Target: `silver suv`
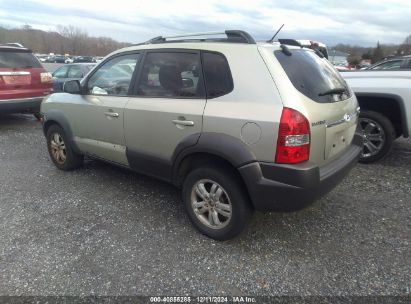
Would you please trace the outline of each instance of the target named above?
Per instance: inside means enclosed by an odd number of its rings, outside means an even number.
[[[147,42],[116,51],[109,55],[80,82],[75,80],[64,83],[64,93],[53,94],[42,102],[43,124],[51,159],[60,170],[73,170],[82,164],[84,156],[98,158],[172,183],[182,189],[182,197],[189,217],[197,229],[211,238],[222,240],[230,239],[242,231],[254,210],[293,210],[300,209],[331,190],[349,171],[356,163],[361,150],[361,142],[355,135],[359,108],[354,94],[331,64],[318,52],[296,46],[291,42],[256,43],[248,33],[241,31],[225,31],[223,39],[217,33],[155,38]]]

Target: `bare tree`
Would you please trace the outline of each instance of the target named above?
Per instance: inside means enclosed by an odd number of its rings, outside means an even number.
[[[411,55],[411,34],[407,36],[404,41],[398,49],[397,54],[400,55]]]
[[[104,56],[116,49],[130,45],[127,43],[121,43],[106,37],[90,37],[86,31],[74,26],[68,26],[58,25],[55,30],[48,31],[48,32],[32,28],[30,25],[26,24],[20,28],[12,28],[0,27],[0,43],[14,42],[18,42],[38,53],[49,53],[79,55]]]

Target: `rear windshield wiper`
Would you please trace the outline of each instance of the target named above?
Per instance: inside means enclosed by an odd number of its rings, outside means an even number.
[[[334,95],[340,95],[346,92],[347,91],[346,88],[334,88],[318,94],[319,96]]]

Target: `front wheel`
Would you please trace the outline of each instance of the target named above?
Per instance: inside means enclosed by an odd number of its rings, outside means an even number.
[[[388,154],[391,149],[395,136],[395,131],[390,120],[380,113],[372,111],[365,111],[360,114],[357,131],[357,134],[361,136],[363,140],[363,150],[360,158],[360,162],[365,163],[369,163],[374,162],[383,158]]]
[[[253,212],[249,202],[247,193],[244,191],[240,181],[234,173],[225,168],[218,169],[205,167],[196,169],[189,173],[184,182],[183,187],[183,198],[186,209],[190,219],[196,228],[202,233],[211,238],[222,241],[233,238],[239,234],[246,226]]]
[[[83,155],[77,154],[72,148],[64,131],[60,126],[56,125],[51,125],[47,131],[47,136],[46,134],[47,141],[48,151],[51,158],[56,167],[62,170],[69,171],[77,168],[81,166],[84,158]]]

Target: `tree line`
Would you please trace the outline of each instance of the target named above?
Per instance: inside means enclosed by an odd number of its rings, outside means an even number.
[[[88,35],[86,31],[71,25],[67,26],[59,25],[53,31],[45,31],[33,28],[29,25],[25,25],[20,28],[10,28],[0,27],[0,43],[18,42],[38,53],[46,54],[50,53],[61,54],[79,55],[104,56],[117,49],[130,45],[130,43],[119,42],[107,37],[93,37]],[[372,64],[390,56],[407,55],[411,55],[411,33],[405,39],[401,45],[390,45],[377,43],[376,47],[368,47],[354,46],[346,44],[337,44],[333,49],[350,54],[348,58],[349,63],[355,65],[359,63],[364,59],[371,60]]]
[[[0,44],[3,43],[17,42],[32,50],[36,53],[47,54],[51,53],[60,54],[99,56],[104,56],[117,49],[130,45],[130,43],[119,42],[107,37],[93,37],[88,35],[86,31],[74,26],[64,26],[60,25],[56,26],[55,30],[47,31],[32,28],[29,24],[19,28],[10,28],[0,27]]]
[[[348,62],[353,65],[357,65],[363,60],[371,60],[371,63],[375,63],[382,60],[382,59],[394,56],[398,56],[411,55],[411,34],[404,39],[403,43],[399,44],[382,44],[378,41],[375,47],[368,47],[354,46],[346,44],[337,44],[333,49],[344,52],[350,54],[348,57]]]

